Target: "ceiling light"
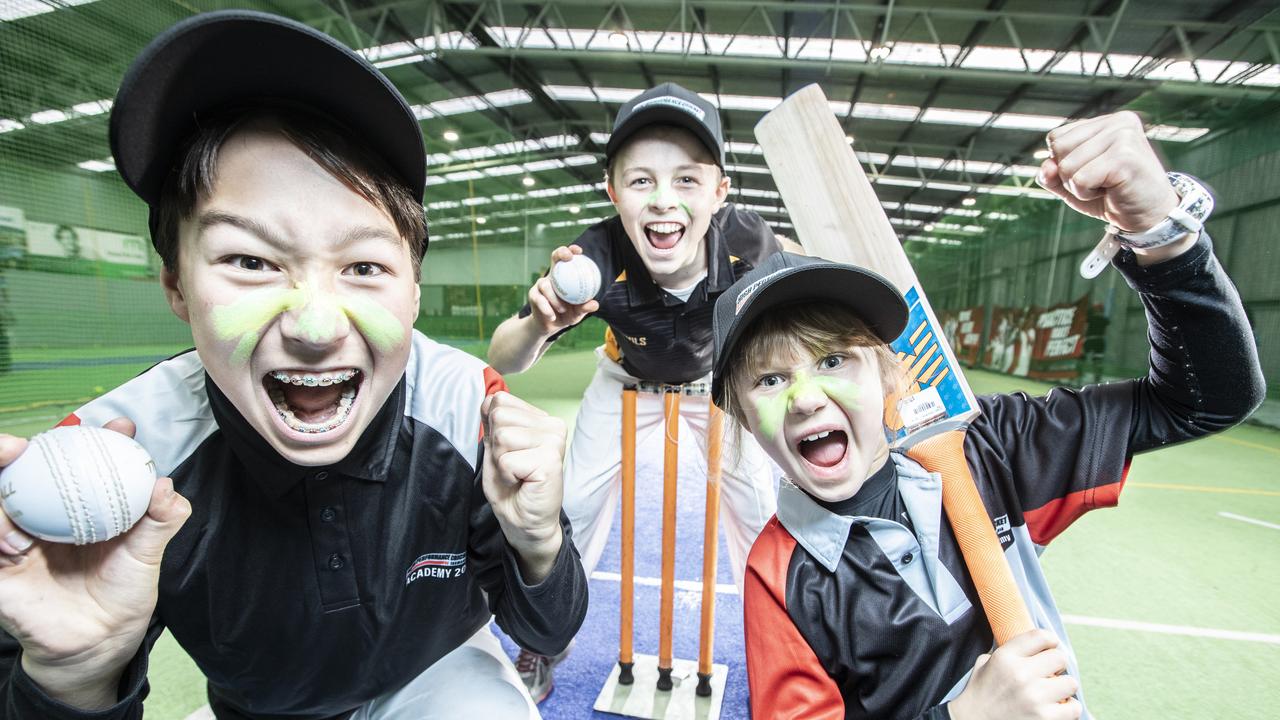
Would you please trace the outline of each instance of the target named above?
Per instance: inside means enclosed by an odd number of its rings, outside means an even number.
[[[527,187],[530,187],[534,185],[536,181],[531,176],[525,176],[522,180],[522,184]]]
[[[429,55],[421,53],[414,54],[398,58],[389,59],[373,63],[376,68],[383,69],[419,62],[427,59]]]
[[[988,122],[992,116],[991,112],[982,111],[932,107],[925,110],[921,120],[925,122],[940,124],[949,124],[971,126],[981,126]]]
[[[449,142],[457,142],[460,138],[459,134],[453,130],[446,130],[443,134],[444,139]]]
[[[613,35],[623,35],[626,40],[635,40],[645,52],[687,56],[693,48],[710,56],[783,58],[845,62],[891,62],[896,64],[941,67],[956,65],[969,69],[985,69],[1021,74],[1046,72],[1082,76],[1126,77],[1151,59],[1145,56],[1110,52],[1104,57],[1096,52],[1075,51],[1064,53],[1048,48],[1020,47],[970,46],[961,61],[962,47],[952,43],[895,41],[892,45],[868,48],[863,40],[812,37],[784,48],[773,35],[709,33],[702,29],[681,32],[670,29],[615,31],[606,36],[597,28],[544,28],[532,33],[527,26],[488,26],[487,31],[506,49],[526,48],[549,49],[573,48],[591,51],[615,51],[622,45]],[[1257,74],[1255,64],[1242,61],[1199,59],[1191,62],[1162,57],[1146,77],[1155,80],[1199,82],[1201,77],[1216,85],[1280,86],[1280,65],[1266,65],[1266,71]],[[462,45],[466,49],[474,49],[474,43]]]
[[[526,171],[531,172],[541,172],[547,170],[565,167],[563,161],[556,159],[543,159],[529,162],[522,164]]]
[[[1209,128],[1182,127],[1163,125],[1157,125],[1148,129],[1146,134],[1150,138],[1156,140],[1180,142],[1188,142],[1208,133]]]
[[[1046,115],[1011,113],[1004,113],[996,117],[992,123],[994,127],[1004,129],[1016,129],[1048,132],[1067,122],[1067,117]]]
[[[475,222],[478,224],[482,225],[486,223],[488,218],[481,216],[475,218]]]
[[[571,214],[578,214],[581,210],[580,206],[576,205],[571,205],[568,209]]]
[[[94,172],[105,172],[115,170],[115,165],[111,158],[107,158],[103,160],[89,160],[78,163],[78,167]]]
[[[935,228],[934,224],[930,223],[923,225],[923,229],[927,232],[932,232]]]
[[[854,144],[854,138],[850,135],[846,135],[845,139],[847,144],[852,145]]]
[[[64,111],[56,109],[48,109],[31,114],[27,119],[33,123],[42,124],[51,124],[61,122],[67,120],[69,116]]]
[[[482,96],[469,96],[452,98],[425,104],[412,105],[410,109],[417,119],[421,120],[478,111],[488,110],[494,107],[503,107],[532,102],[532,96],[524,89],[511,89],[487,93]]]
[[[962,201],[962,205],[967,206],[965,207],[976,205],[976,198],[970,197],[965,197]]]
[[[54,11],[64,7],[86,4],[94,0],[62,0],[58,3],[52,4],[38,0],[10,0],[0,4],[0,21],[9,21]]]
[[[113,104],[113,100],[104,99],[100,100],[76,104],[71,109],[76,113],[83,116],[95,116],[109,111]]]
[[[615,30],[608,37],[609,42],[614,46],[620,48],[629,49],[629,41],[624,32]]]

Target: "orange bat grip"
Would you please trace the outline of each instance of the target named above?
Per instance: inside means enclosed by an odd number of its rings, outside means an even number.
[[[1035,627],[1003,552],[991,521],[976,487],[964,455],[965,430],[953,430],[931,437],[916,444],[906,453],[928,471],[939,473],[942,479],[943,507],[955,534],[965,562],[991,626],[997,645],[1002,645],[1011,638]]]

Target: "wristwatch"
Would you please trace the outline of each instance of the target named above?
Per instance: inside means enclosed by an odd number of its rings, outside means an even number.
[[[1177,242],[1192,233],[1199,232],[1215,206],[1213,197],[1205,187],[1192,177],[1181,173],[1167,172],[1166,177],[1179,197],[1179,203],[1159,224],[1140,232],[1130,232],[1122,230],[1114,225],[1108,225],[1104,237],[1082,262],[1079,273],[1086,278],[1095,278],[1109,263],[1122,245],[1132,248],[1151,249]]]

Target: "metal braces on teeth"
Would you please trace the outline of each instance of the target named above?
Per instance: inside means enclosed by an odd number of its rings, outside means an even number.
[[[274,371],[269,375],[280,383],[311,387],[322,386],[328,386],[345,382],[353,378],[360,371],[352,369],[339,372],[335,375],[317,376],[313,374],[291,375],[282,371]]]

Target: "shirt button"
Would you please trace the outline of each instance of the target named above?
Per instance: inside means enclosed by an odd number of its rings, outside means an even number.
[[[331,507],[324,507],[320,513],[320,518],[323,522],[327,523],[331,522],[335,519],[337,514],[335,509]]]
[[[331,555],[328,560],[328,565],[330,569],[336,571],[341,569],[344,567],[345,563],[343,559],[339,554],[336,553]]]
[[[315,474],[315,480],[326,480],[329,475],[327,471],[321,471]]]
[[[911,563],[914,558],[912,553],[905,553],[901,559],[901,563],[904,565]]]

